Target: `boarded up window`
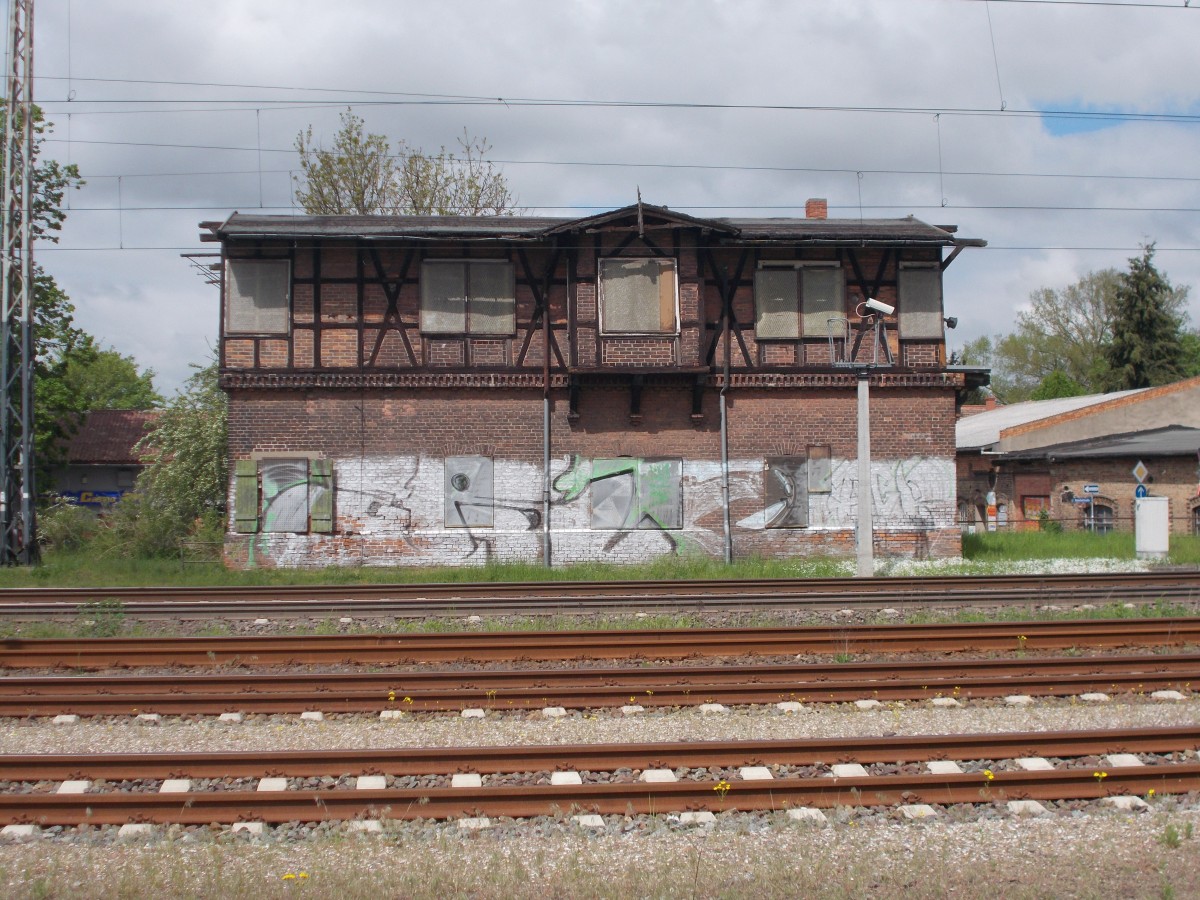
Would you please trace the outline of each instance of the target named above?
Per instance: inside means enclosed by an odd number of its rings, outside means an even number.
[[[811,445],[807,448],[808,456],[808,493],[832,493],[832,475],[831,450],[829,445]]]
[[[592,528],[606,530],[658,529],[677,529],[682,527],[681,459],[645,460],[622,459],[593,459],[591,478]]]
[[[793,268],[761,268],[755,273],[755,300],[756,314],[755,331],[756,339],[794,339],[799,337],[798,293],[799,279],[797,271]]]
[[[225,324],[227,333],[276,334],[288,332],[290,302],[290,262],[286,260],[231,260],[226,265],[226,297]]]
[[[901,338],[930,339],[939,339],[943,338],[942,287],[941,270],[936,266],[922,267],[901,267],[899,274],[899,333]]]
[[[826,338],[830,333],[829,318],[844,316],[844,273],[840,267],[826,266],[807,266],[802,269],[802,324],[804,335]]]
[[[510,263],[499,261],[427,261],[422,264],[421,286],[420,328],[423,333],[452,334],[509,335],[515,333],[515,290],[514,269]]]
[[[308,531],[309,494],[308,489],[308,459],[270,459],[260,461],[262,501],[262,531],[267,532],[303,533]]]
[[[330,460],[301,458],[238,459],[235,464],[235,531],[241,533],[268,532],[291,533],[328,533],[333,531],[334,500],[333,466]]]
[[[652,258],[648,259],[605,259],[600,262],[600,292],[603,330],[607,333],[674,333],[676,329],[676,273],[674,260]]]
[[[447,528],[464,527],[493,527],[493,462],[490,457],[448,457],[445,461],[444,495],[445,499],[445,524]]]
[[[776,457],[767,459],[764,488],[765,522],[767,528],[787,528],[806,527],[808,523],[808,507],[807,462],[804,457]]]

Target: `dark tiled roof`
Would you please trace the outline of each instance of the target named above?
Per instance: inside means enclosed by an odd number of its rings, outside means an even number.
[[[269,238],[292,239],[475,239],[537,241],[553,235],[589,231],[638,214],[637,205],[583,218],[517,216],[315,216],[256,215],[235,213],[222,223],[200,223],[210,234],[201,236],[209,240]],[[986,246],[983,240],[957,237],[955,226],[934,226],[910,217],[891,219],[760,218],[697,218],[662,207],[645,204],[640,208],[645,221],[709,230],[731,242],[780,240],[819,244],[921,244],[933,246]]]
[[[139,464],[139,459],[132,448],[146,433],[146,427],[159,414],[155,410],[94,410],[87,414],[77,433],[71,437],[68,446],[68,463],[73,464]]]

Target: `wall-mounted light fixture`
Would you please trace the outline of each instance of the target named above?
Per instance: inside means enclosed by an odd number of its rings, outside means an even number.
[[[952,330],[956,328],[958,323],[958,318],[953,316],[945,317],[943,320],[947,328]]]

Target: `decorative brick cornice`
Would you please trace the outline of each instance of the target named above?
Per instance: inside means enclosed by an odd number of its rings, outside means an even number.
[[[817,373],[730,373],[729,388],[855,388],[858,379],[854,372],[821,372]],[[940,372],[918,373],[892,373],[876,371],[869,376],[869,384],[874,387],[961,388],[965,386],[965,376],[960,373]],[[722,386],[723,375],[717,374],[708,377],[706,384],[717,389]]]
[[[307,373],[227,372],[220,376],[220,386],[226,390],[398,389],[538,389],[542,387],[541,372],[477,373],[466,372],[420,373],[346,373],[312,372]],[[745,372],[731,374],[729,388],[827,388],[848,389],[856,386],[857,376],[854,372],[764,373]],[[940,372],[919,373],[915,372],[893,373],[876,371],[869,377],[870,386],[885,388],[934,388],[961,389],[966,384],[962,373]],[[627,386],[636,371],[624,371],[601,375],[593,373],[584,378],[585,387]],[[645,376],[646,384],[685,384],[678,376],[656,372]],[[550,387],[559,389],[568,387],[568,374],[559,372],[550,374]],[[722,375],[718,373],[705,377],[705,386],[718,389],[722,386]],[[681,373],[689,378],[697,378],[697,373]]]
[[[543,387],[541,372],[531,373],[277,373],[225,372],[220,377],[220,388],[229,390],[383,389],[478,388],[509,388],[526,389]],[[550,374],[550,387],[561,388],[568,384],[564,374]]]

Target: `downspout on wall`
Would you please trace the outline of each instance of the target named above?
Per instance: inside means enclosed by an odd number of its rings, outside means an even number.
[[[731,361],[730,334],[731,317],[729,308],[733,299],[729,296],[727,273],[723,272],[720,280],[723,297],[724,343],[722,384],[719,397],[720,417],[721,468],[722,472],[721,490],[723,517],[724,547],[724,560],[727,565],[732,564],[732,539],[730,513],[730,480],[728,454],[727,402],[726,393],[729,385]]]
[[[550,464],[551,456],[550,364],[550,292],[554,274],[550,271],[544,281],[543,304],[543,473],[542,548],[544,566],[552,567],[550,531],[551,478]]]

